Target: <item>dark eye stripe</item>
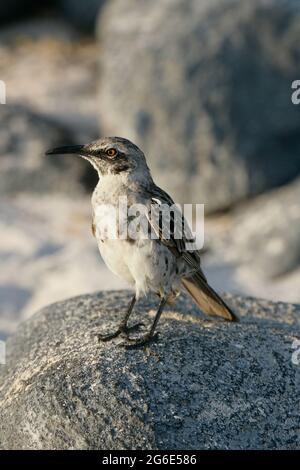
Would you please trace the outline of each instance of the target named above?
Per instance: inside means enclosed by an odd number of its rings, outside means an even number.
[[[105,149],[99,149],[101,150],[96,149],[98,150],[93,150],[90,155],[94,155],[96,157],[105,157],[110,160],[112,161],[115,160],[128,160],[125,153],[122,152],[115,149],[117,153],[115,156],[111,156],[107,153],[109,149],[103,150]]]

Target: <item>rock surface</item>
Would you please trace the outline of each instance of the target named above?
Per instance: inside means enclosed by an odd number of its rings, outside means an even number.
[[[46,307],[20,327],[18,332],[7,344],[8,357],[6,366],[2,366],[0,386],[0,437],[2,449],[240,449],[299,449],[299,396],[300,368],[291,362],[293,340],[300,337],[300,306],[226,296],[227,301],[236,309],[242,319],[239,324],[230,324],[201,317],[194,306],[185,297],[181,297],[176,305],[165,312],[159,326],[161,334],[158,341],[145,350],[125,350],[118,345],[119,341],[98,345],[96,335],[100,330],[112,328],[119,319],[131,296],[126,290],[78,297]],[[146,313],[153,311],[154,305],[151,301],[140,301],[133,317],[151,322]]]
[[[25,107],[18,105],[1,105],[0,110],[0,158],[1,162],[0,179],[0,194],[12,195],[21,191],[42,193],[49,192],[59,192],[71,194],[77,194],[84,191],[84,182],[88,181],[88,176],[90,169],[80,158],[47,157],[44,152],[49,148],[74,142],[73,138],[64,127],[41,115],[36,113]]]
[[[225,241],[227,252],[231,252],[231,259],[250,265],[266,277],[273,277],[282,275],[298,267],[300,263],[300,178],[286,186],[259,197],[243,207],[239,208],[235,215],[230,237]]]
[[[160,184],[166,185],[179,202],[200,202],[206,204],[206,209],[212,211],[228,207],[244,198],[285,183],[300,173],[299,109],[291,103],[291,84],[298,75],[300,54],[300,5],[293,0],[205,0],[161,0],[157,9],[150,0],[117,0],[106,4],[102,12],[99,24],[101,75],[99,109],[102,125],[106,134],[124,135],[141,145]]]

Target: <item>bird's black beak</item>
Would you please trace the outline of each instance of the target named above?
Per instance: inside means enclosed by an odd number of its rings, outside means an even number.
[[[83,145],[73,145],[71,146],[66,146],[54,148],[47,151],[46,152],[45,154],[48,155],[56,155],[60,154],[61,155],[65,154],[70,155],[74,154],[81,155],[85,155],[85,146]]]

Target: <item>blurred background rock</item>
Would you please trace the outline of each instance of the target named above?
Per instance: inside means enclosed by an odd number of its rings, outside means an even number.
[[[48,158],[43,155],[47,148],[58,145],[87,142],[105,134],[126,136],[139,144],[147,155],[156,180],[180,202],[205,203],[206,215],[204,267],[213,285],[220,290],[300,303],[300,107],[291,103],[291,83],[300,77],[300,3],[296,0],[164,0],[155,2],[148,0],[62,0],[39,2],[35,0],[11,0],[0,4],[0,79],[6,83],[7,96],[5,105],[0,105],[0,262],[0,329],[2,337],[11,333],[19,322],[41,307],[54,301],[95,290],[125,287],[124,283],[112,275],[102,263],[90,230],[90,193],[97,179],[93,170],[83,161],[66,157]]]

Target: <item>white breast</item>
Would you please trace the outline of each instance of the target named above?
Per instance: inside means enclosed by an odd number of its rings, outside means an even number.
[[[154,240],[130,241],[129,240],[99,240],[98,244],[100,252],[108,268],[117,275],[135,287],[137,296],[144,295],[149,291],[160,292],[171,290],[172,285],[176,276],[176,260],[169,250],[165,247],[159,244]]]
[[[116,202],[120,194],[124,194],[114,181],[107,178],[95,189],[92,199],[96,237],[99,249],[105,263],[111,271],[135,287],[137,297],[150,291],[158,293],[166,292],[170,291],[177,275],[176,270],[176,259],[169,249],[155,240],[147,238],[145,239],[133,240],[125,235],[125,239],[119,238],[117,218],[115,216]],[[103,205],[103,201],[109,201],[114,201],[110,208]],[[109,235],[105,234],[106,226],[111,232]],[[142,202],[138,200],[135,202]]]
[[[129,256],[127,244],[124,240],[111,240],[107,239],[103,240],[98,239],[98,245],[100,253],[105,263],[112,272],[132,285],[135,285],[135,280],[128,266],[127,260]]]

